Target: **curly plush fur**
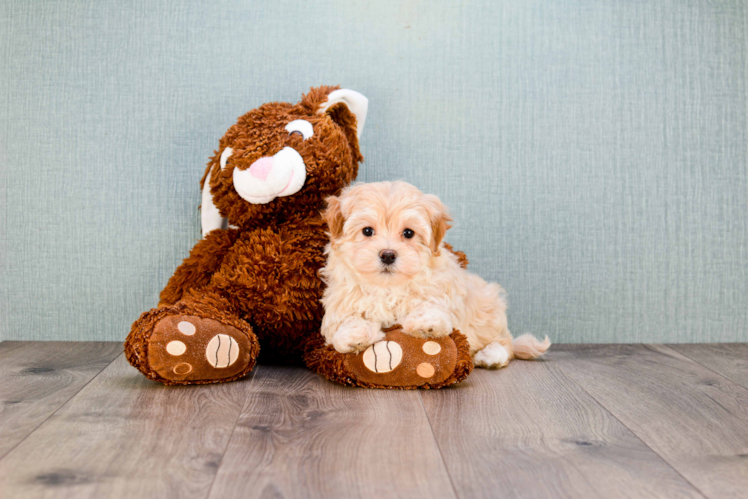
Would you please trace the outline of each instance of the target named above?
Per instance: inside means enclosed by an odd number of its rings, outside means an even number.
[[[261,353],[262,360],[277,363],[306,363],[310,368],[336,382],[367,387],[388,387],[401,380],[399,388],[434,387],[451,384],[463,379],[473,368],[465,338],[456,331],[442,354],[424,354],[423,341],[402,340],[404,355],[397,369],[382,379],[393,383],[372,383],[381,374],[376,370],[362,372],[368,383],[357,379],[356,368],[364,366],[363,362],[351,365],[348,358],[325,345],[319,329],[324,312],[321,300],[324,286],[318,274],[325,262],[324,249],[328,241],[328,225],[321,215],[326,198],[340,193],[355,177],[362,158],[357,138],[362,126],[344,98],[331,98],[336,87],[313,88],[298,104],[268,103],[243,115],[224,135],[202,178],[201,187],[211,196],[202,198],[226,220],[227,228],[214,229],[198,242],[162,291],[158,307],[141,315],[133,325],[124,347],[128,361],[149,378],[169,385],[200,384],[230,381],[245,376],[252,370]]]
[[[357,139],[362,127],[354,113],[364,96],[342,90],[334,100],[331,95],[338,87],[313,88],[298,104],[268,103],[240,117],[220,141],[219,148],[209,162],[201,183],[208,201],[229,226],[207,232],[176,271],[161,294],[159,306],[141,315],[133,325],[124,347],[128,361],[150,379],[169,385],[199,384],[223,382],[243,377],[252,370],[261,353],[262,360],[278,363],[303,363],[335,382],[379,388],[387,384],[356,383],[356,375],[343,360],[344,355],[329,349],[319,331],[324,311],[321,301],[324,286],[318,274],[325,262],[324,249],[329,240],[327,222],[321,217],[326,198],[337,194],[355,178],[362,158]],[[433,377],[413,378],[418,367],[405,361],[423,358],[422,342],[405,354],[395,374],[407,378],[408,387],[440,387],[463,379],[472,369],[464,337],[455,331],[456,354],[428,357],[433,367],[454,366],[454,373],[438,372]],[[279,164],[291,173],[287,183],[272,174]],[[266,187],[272,185],[286,188],[270,193]],[[241,191],[247,186],[261,193]],[[296,162],[283,164],[280,158]]]
[[[300,363],[309,343],[318,338],[323,309],[320,303],[323,285],[317,274],[324,263],[323,249],[327,242],[327,225],[320,215],[326,197],[336,194],[356,177],[359,162],[363,160],[356,135],[357,120],[345,104],[335,104],[323,113],[318,112],[336,87],[323,86],[311,89],[298,104],[268,103],[243,115],[220,141],[218,150],[211,159],[201,182],[202,187],[208,175],[214,204],[228,221],[230,229],[211,231],[195,245],[189,256],[177,269],[162,292],[159,307],[142,315],[133,325],[125,345],[128,360],[148,377],[169,384],[205,383],[217,381],[195,378],[188,380],[170,380],[153,371],[149,361],[150,338],[158,320],[173,314],[193,314],[203,318],[212,318],[236,328],[247,335],[253,350],[258,352],[261,344],[263,359],[283,363]],[[238,194],[233,185],[233,170],[246,170],[260,158],[271,157],[286,147],[291,147],[300,154],[306,168],[306,180],[301,190],[290,196],[278,197],[265,204],[248,203]],[[294,120],[306,120],[312,125],[315,134],[307,139],[300,134],[289,134],[285,127]],[[225,167],[221,169],[221,152],[230,147],[234,151]],[[254,364],[254,359],[248,366],[233,378],[246,375]],[[178,337],[191,348],[192,337]]]

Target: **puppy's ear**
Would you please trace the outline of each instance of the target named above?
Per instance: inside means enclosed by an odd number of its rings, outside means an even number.
[[[329,227],[332,239],[336,239],[342,236],[343,232],[343,228],[345,220],[341,208],[341,202],[339,197],[331,196],[326,199],[327,204],[327,208],[322,214]]]
[[[424,198],[431,222],[432,228],[431,249],[435,256],[439,256],[439,247],[446,233],[451,227],[450,223],[452,219],[449,214],[447,208],[436,195],[425,195]]]

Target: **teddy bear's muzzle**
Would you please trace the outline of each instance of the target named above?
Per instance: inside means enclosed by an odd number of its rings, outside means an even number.
[[[243,170],[235,168],[233,172],[233,182],[235,190],[245,200],[254,204],[265,204],[278,197],[289,196],[299,191],[304,184],[306,177],[306,168],[302,157],[296,150],[290,147],[286,147],[272,157],[263,157],[257,160],[247,169]]]

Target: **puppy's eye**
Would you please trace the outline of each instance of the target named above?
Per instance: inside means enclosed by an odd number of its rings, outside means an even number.
[[[369,227],[365,227],[364,229],[363,227],[362,233],[365,235],[363,236],[369,237],[373,236],[374,232],[373,228]]]
[[[403,232],[403,237],[407,239],[410,239],[414,237],[415,233],[414,231],[408,228],[406,228]]]

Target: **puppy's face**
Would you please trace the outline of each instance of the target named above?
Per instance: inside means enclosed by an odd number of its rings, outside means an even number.
[[[442,202],[435,195],[425,195],[413,186],[404,182],[382,182],[366,184],[358,184],[348,188],[338,197],[328,197],[328,208],[324,215],[330,228],[332,248],[355,273],[359,280],[365,283],[380,286],[390,286],[406,283],[428,267],[433,256],[438,255],[440,243],[449,226],[450,219]]]

